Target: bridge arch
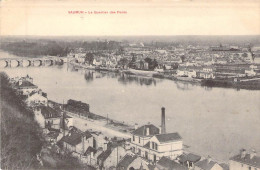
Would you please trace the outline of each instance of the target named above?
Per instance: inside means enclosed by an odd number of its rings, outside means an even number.
[[[0,68],[4,68],[8,66],[8,61],[4,60],[0,60]]]
[[[23,63],[22,62],[23,67],[29,67],[31,65],[31,61],[29,60],[24,60],[22,61]]]
[[[33,64],[34,62],[34,66],[37,66],[38,67],[42,65],[42,60],[34,60]]]
[[[18,67],[20,65],[20,61],[18,60],[13,59],[13,60],[10,61],[10,66],[13,67]]]
[[[46,59],[48,60],[45,60],[45,66],[49,66],[53,65],[54,61],[50,59]]]

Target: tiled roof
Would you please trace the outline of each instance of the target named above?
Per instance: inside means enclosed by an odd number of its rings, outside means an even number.
[[[48,106],[40,106],[37,108],[41,109],[41,113],[44,117],[45,119],[52,118],[59,118],[61,114],[56,110]]]
[[[157,164],[160,166],[161,166],[169,170],[188,170],[188,168],[180,164],[179,164],[172,160],[168,158],[163,156],[158,162]]]
[[[181,136],[177,133],[168,133],[164,134],[158,134],[154,136],[158,139],[158,141],[161,143],[165,143],[174,141],[178,141],[182,140]]]
[[[132,156],[127,154],[127,155],[124,156],[122,160],[118,163],[117,168],[119,169],[123,169],[121,168],[126,169],[127,169],[130,164],[137,158],[136,156]]]
[[[71,129],[70,133],[62,138],[61,141],[65,142],[73,146],[75,146],[79,144],[80,142],[81,144],[82,138],[83,137],[87,139],[93,136],[87,131],[86,132],[72,131]]]
[[[157,134],[159,134],[159,128],[158,128],[152,124],[147,124],[149,125],[145,125],[140,127],[133,132],[133,135],[144,136],[153,136]],[[149,135],[147,135],[147,130],[145,129],[149,128]]]
[[[107,150],[102,152],[97,158],[98,160],[105,161],[109,156],[112,152],[112,150],[111,149],[107,149]]]
[[[60,135],[59,134],[58,132],[53,131],[51,132],[50,132],[46,135],[49,137],[54,139],[58,139],[56,138]]]
[[[201,158],[202,157],[191,153],[187,154],[188,155],[184,154],[183,154],[179,156],[179,162],[183,163],[187,161],[191,162],[195,162],[194,163],[199,161]]]
[[[84,154],[85,156],[90,154],[92,151],[94,154],[98,151],[97,150],[90,146],[89,146]]]
[[[212,168],[216,163],[217,162],[211,161],[207,160],[209,159],[205,159],[203,160],[196,163],[195,162],[195,166],[196,166],[202,169],[203,170],[211,170]]]
[[[37,86],[30,82],[26,80],[23,80],[21,84],[19,84],[19,81],[15,83],[15,87],[17,88],[30,87],[36,87],[37,89]]]
[[[254,156],[251,160],[250,158],[250,154],[246,154],[244,158],[243,157],[242,159],[240,154],[238,155],[237,155],[229,159],[231,160],[245,164],[250,165],[255,167],[260,168],[260,157],[258,156]]]

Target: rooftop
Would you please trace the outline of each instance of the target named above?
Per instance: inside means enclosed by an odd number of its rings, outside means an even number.
[[[98,151],[96,149],[90,146],[89,146],[84,154],[85,156],[90,154],[92,151],[94,154]]]
[[[245,164],[250,165],[255,167],[260,168],[260,157],[258,156],[254,156],[251,158],[250,159],[250,154],[247,154],[243,157],[242,158],[240,153],[239,155],[237,155],[235,156],[230,158],[230,160],[231,160]]]
[[[37,88],[37,86],[32,83],[31,82],[26,80],[22,80],[22,81],[20,84],[19,81],[15,83],[14,87],[17,88],[21,88],[28,87]]]
[[[201,158],[202,157],[191,153],[187,154],[183,154],[179,156],[179,162],[183,163],[187,161],[191,162],[195,162],[194,163],[199,161]]]
[[[81,144],[82,138],[82,137],[86,137],[87,140],[89,138],[93,136],[88,131],[84,132],[78,131],[80,130],[71,129],[68,135],[65,136],[60,140],[67,143],[73,146],[75,146],[79,144],[80,142]]]
[[[149,125],[145,125],[138,128],[133,132],[133,135],[143,136],[153,136],[157,134],[159,134],[159,128],[158,128],[152,124],[147,124]],[[147,128],[149,128],[149,135],[147,133]]]
[[[206,159],[200,161],[196,163],[195,162],[195,166],[196,166],[204,170],[211,170],[212,167],[216,164],[217,164],[217,162]]]
[[[107,150],[102,152],[97,158],[98,160],[105,161],[109,156],[112,152],[112,150],[111,149],[107,149]]]
[[[61,113],[54,109],[48,106],[38,106],[40,107],[36,107],[41,110],[41,114],[43,115],[45,119],[54,118],[60,118]]]
[[[160,143],[166,143],[174,141],[178,141],[182,140],[181,136],[176,132],[177,133],[173,133],[159,134],[155,135],[155,136],[158,140]]]
[[[179,164],[172,160],[168,158],[163,156],[158,162],[157,164],[160,166],[161,166],[169,170],[175,170],[173,169],[184,170],[188,170],[188,168],[180,164]]]
[[[117,167],[121,169],[122,168],[127,169],[130,164],[137,158],[136,156],[132,156],[127,154],[127,155],[124,156],[122,160],[118,163]]]

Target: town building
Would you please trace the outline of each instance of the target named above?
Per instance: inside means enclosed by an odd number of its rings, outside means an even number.
[[[260,158],[258,155],[257,157],[256,151],[252,150],[251,152],[247,153],[245,149],[242,149],[240,152],[240,154],[234,156],[229,159],[229,164],[230,170],[260,170]]]
[[[25,102],[26,102],[27,105],[31,107],[36,106],[41,106],[39,105],[46,106],[48,105],[48,99],[46,95],[43,95],[45,94],[41,91],[43,90],[37,90],[39,91],[34,91],[28,95],[28,96]]]
[[[179,162],[181,164],[185,166],[189,169],[194,169],[195,167],[195,162],[196,164],[199,160],[200,161],[201,158],[202,157],[192,153],[185,154],[187,153],[184,153],[177,158],[177,159]]]
[[[72,153],[74,155],[78,157],[81,157],[85,153],[89,146],[93,147],[93,137],[89,131],[82,132],[82,131],[74,127],[71,127],[67,135],[63,137],[60,141],[62,143],[62,147],[67,151]]]
[[[121,146],[115,145],[117,146],[114,146],[108,147],[108,149],[102,152],[97,158],[97,162],[99,169],[103,169],[108,170],[106,169],[116,168],[116,166],[119,162],[127,153],[127,151]]]
[[[16,89],[20,95],[24,95],[26,96],[32,93],[33,92],[37,91],[38,87],[39,86],[34,85],[31,81],[20,79],[18,81],[14,83],[14,89]]]
[[[35,119],[39,124],[41,128],[47,128],[60,129],[61,113],[60,113],[56,110],[48,106],[38,106],[34,108]]]
[[[126,154],[121,160],[118,164],[116,168],[118,170],[134,170],[136,169],[149,170],[148,163],[149,162],[147,162],[140,157],[135,155],[134,156],[132,155]]]
[[[156,168],[154,169],[165,170],[188,170],[188,168],[187,167],[180,164],[172,160],[168,157],[163,156],[158,162],[157,161]]]
[[[89,146],[86,151],[82,157],[83,164],[84,163],[85,163],[91,166],[98,168],[97,163],[97,158],[103,151],[103,149],[101,148],[96,149],[93,147]]]
[[[149,161],[156,162],[161,158],[164,156],[170,157],[171,159],[175,159],[180,155],[183,153],[183,142],[181,136],[177,133],[166,133],[165,118],[165,108],[162,108],[161,128],[160,129],[155,126],[151,124],[145,125],[138,128],[132,133],[133,135],[130,144],[133,153],[137,154]]]
[[[214,161],[209,157],[208,158],[200,161],[196,163],[195,162],[195,166],[194,170],[223,170],[223,169],[218,163]]]
[[[82,101],[78,101],[70,99],[70,100],[67,101],[67,105],[66,103],[64,106],[65,111],[74,113],[75,114],[79,114],[77,115],[85,117],[87,118],[88,117],[90,113],[89,109],[89,107],[90,109],[89,104],[81,102]]]

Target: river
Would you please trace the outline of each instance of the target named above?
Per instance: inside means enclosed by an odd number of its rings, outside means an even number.
[[[34,79],[34,83],[47,93],[49,99],[62,103],[70,99],[80,100],[89,104],[91,112],[105,116],[107,115],[111,118],[132,124],[137,123],[141,125],[149,122],[159,126],[162,106],[166,107],[166,132],[179,132],[183,139],[185,144],[191,147],[188,149],[204,156],[210,155],[214,158],[226,161],[230,157],[238,153],[241,148],[250,149],[254,149],[259,152],[260,150],[260,91],[240,90],[224,88],[208,88],[187,83],[161,79],[145,78],[115,73],[98,72],[80,69],[79,70],[67,65],[62,66],[15,68],[1,68],[1,71],[5,71],[10,77],[30,75]]]

